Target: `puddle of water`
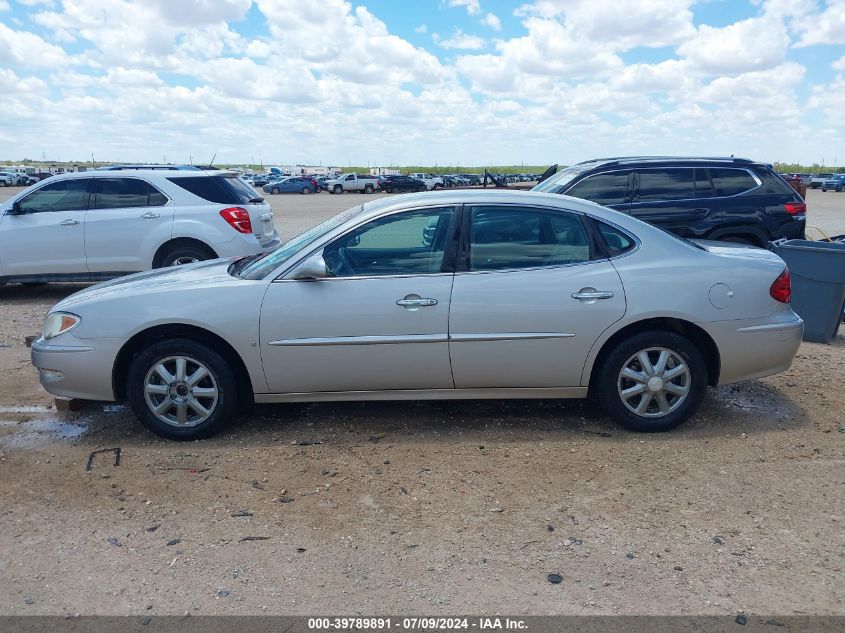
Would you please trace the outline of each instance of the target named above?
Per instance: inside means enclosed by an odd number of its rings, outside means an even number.
[[[54,413],[53,407],[39,406],[0,406],[0,414],[4,413],[9,414],[34,413],[44,414],[47,413]]]
[[[7,448],[32,448],[53,441],[74,439],[85,433],[88,428],[87,422],[80,420],[78,424],[56,419],[44,418],[22,422],[9,420],[0,420],[0,447]]]

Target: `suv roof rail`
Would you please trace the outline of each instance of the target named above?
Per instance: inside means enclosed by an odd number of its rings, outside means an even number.
[[[190,165],[173,165],[151,164],[119,164],[117,165],[112,165],[99,167],[97,170],[111,171],[134,170],[154,170],[177,171],[183,170],[192,171],[199,171],[201,168]]]
[[[718,157],[696,156],[628,156],[626,157],[612,157],[593,159],[577,163],[580,165],[591,163],[614,164],[622,164],[634,162],[658,162],[678,160],[681,161],[717,161],[738,163],[745,164],[754,164],[756,161],[747,158],[737,157]]]

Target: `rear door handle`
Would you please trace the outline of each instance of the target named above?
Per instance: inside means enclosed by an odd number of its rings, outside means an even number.
[[[592,289],[582,289],[582,290],[571,294],[572,298],[584,301],[589,301],[610,299],[614,297],[614,293],[610,291],[599,291]]]
[[[152,219],[159,218],[160,214],[159,213],[151,212],[145,212],[141,217],[141,218],[146,219]]]
[[[77,225],[80,223],[78,220],[70,219],[64,219],[60,224],[60,225],[65,226],[70,226]]]

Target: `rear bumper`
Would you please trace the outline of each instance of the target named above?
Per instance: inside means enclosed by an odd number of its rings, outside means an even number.
[[[260,242],[256,236],[252,234],[247,235],[241,234],[237,234],[230,241],[212,244],[212,247],[220,258],[226,258],[250,255],[261,252],[270,251],[278,247],[281,243],[281,239],[278,232],[274,231],[273,235],[268,241]]]
[[[721,364],[718,384],[726,384],[748,380],[781,373],[789,368],[802,340],[803,322],[798,316],[791,312],[781,317],[765,320],[760,319],[704,323],[699,325],[707,331],[716,343],[719,349]]]
[[[113,338],[83,339],[74,338],[69,333],[53,339],[62,342],[45,341],[40,338],[32,344],[31,353],[32,363],[39,372],[39,380],[46,391],[54,396],[104,401],[114,401],[114,395],[112,381],[112,372],[117,354],[127,339]]]

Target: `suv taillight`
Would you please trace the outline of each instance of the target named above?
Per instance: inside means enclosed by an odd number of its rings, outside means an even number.
[[[790,215],[802,215],[806,214],[807,206],[806,208],[806,203],[802,202],[799,203],[795,202],[783,204],[785,209]]]
[[[791,300],[791,277],[788,268],[779,275],[770,287],[770,296],[779,302],[788,304]]]
[[[230,226],[240,233],[248,234],[252,232],[251,220],[247,210],[239,207],[232,207],[221,210],[219,214]]]

